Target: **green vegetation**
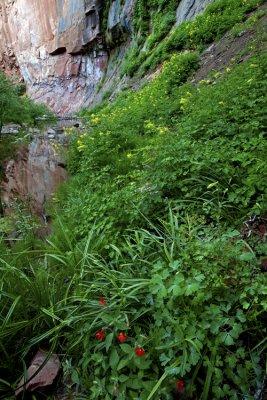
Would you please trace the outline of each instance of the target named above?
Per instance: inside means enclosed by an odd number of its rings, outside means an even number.
[[[10,369],[19,377],[19,370],[14,372],[14,358],[32,354],[29,350],[39,345],[57,347],[59,352],[66,354],[64,364],[65,376],[80,388],[81,398],[100,399],[153,398],[169,399],[177,379],[184,379],[189,398],[202,393],[202,399],[239,398],[240,392],[250,400],[263,379],[264,368],[263,359],[266,331],[262,317],[266,308],[265,289],[266,279],[260,268],[260,261],[267,246],[255,235],[245,240],[237,230],[251,213],[264,214],[266,203],[263,198],[266,188],[265,148],[262,136],[264,95],[266,88],[263,72],[267,57],[255,57],[223,74],[216,74],[198,85],[181,84],[197,64],[197,57],[193,52],[173,56],[171,61],[164,66],[162,74],[139,92],[120,95],[116,102],[90,114],[90,135],[73,138],[69,166],[74,176],[58,196],[60,215],[55,225],[56,230],[48,248],[29,242],[23,252],[15,246],[2,257],[2,279],[1,342],[3,366],[6,375]],[[122,331],[126,333],[127,341],[120,345],[115,337]],[[143,357],[136,356],[134,349],[139,346],[146,351]],[[99,342],[94,337],[99,330],[104,340]],[[102,295],[105,299],[104,305],[98,303]]]
[[[20,124],[24,123],[28,125],[34,125],[36,122],[36,118],[45,114],[49,114],[52,119],[51,114],[44,105],[38,105],[34,103],[29,99],[25,96],[21,95],[21,85],[14,85],[0,70],[0,135],[3,125],[9,123],[16,123]]]
[[[173,29],[173,24],[175,20],[175,15],[174,11],[176,7],[175,1],[151,1],[151,6],[154,11],[154,13],[146,6],[144,0],[139,0],[136,6],[136,22],[135,26],[136,32],[136,40],[126,56],[123,68],[122,73],[132,76],[137,73],[141,75],[145,74],[148,70],[156,68],[160,63],[169,58],[173,52],[187,49],[192,50],[200,49],[218,39],[234,25],[245,20],[248,13],[261,4],[262,0],[218,0],[208,6],[204,13],[196,17],[194,20],[185,22]],[[151,24],[153,28],[149,36],[144,36],[143,33],[147,35]],[[149,20],[152,14],[152,21]],[[166,13],[166,9],[171,11]],[[145,44],[143,39],[146,38]]]
[[[193,50],[174,53],[164,65],[160,74],[140,90],[121,93],[113,103],[103,104],[92,111],[82,111],[89,123],[84,134],[72,133],[68,164],[71,178],[57,193],[50,206],[54,214],[53,235],[43,244],[29,235],[9,248],[5,244],[5,235],[0,243],[1,302],[0,315],[0,388],[5,399],[12,399],[12,388],[38,347],[60,353],[64,372],[63,383],[70,398],[85,400],[137,400],[172,400],[175,389],[189,399],[207,400],[211,399],[254,400],[256,392],[261,391],[266,371],[266,276],[263,272],[266,258],[266,184],[267,180],[265,130],[266,78],[267,55],[255,54],[242,63],[233,63],[221,72],[213,72],[203,81],[190,83],[190,78],[199,65],[199,53]],[[255,221],[244,230],[242,225],[253,215]],[[224,10],[225,26],[231,27]],[[233,11],[233,24],[238,21]],[[203,27],[199,23],[200,37]]]
[[[218,72],[197,86],[187,84],[177,87],[197,65],[197,55],[192,52],[173,56],[171,61],[164,66],[162,74],[138,93],[122,94],[115,102],[90,115],[92,132],[73,142],[69,167],[75,176],[62,193],[63,212],[60,217],[70,225],[77,238],[82,238],[94,224],[101,229],[106,226],[105,235],[109,230],[111,236],[120,235],[126,229],[139,227],[144,215],[151,221],[163,215],[170,204],[182,213],[200,213],[215,222],[225,220],[238,225],[248,213],[261,214],[265,212],[263,194],[266,188],[264,179],[259,180],[258,175],[264,176],[266,147],[263,139],[264,113],[266,83],[264,76],[265,57],[261,62],[260,57],[238,66],[222,75]]]
[[[176,18],[177,0],[161,1],[163,0],[137,0],[135,4],[134,17],[134,27],[135,31],[138,36],[138,40],[139,44],[144,44],[144,43],[148,37],[147,44],[148,48],[151,48],[168,34],[175,22]],[[152,27],[152,33],[151,30],[151,25]]]

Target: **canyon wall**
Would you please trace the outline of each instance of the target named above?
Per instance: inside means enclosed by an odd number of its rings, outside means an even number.
[[[45,103],[60,115],[69,114],[100,99],[103,92],[111,87],[110,83],[116,86],[120,85],[120,63],[131,41],[132,23],[135,0],[1,0],[0,9],[0,68],[10,74],[15,74],[25,81],[28,93],[34,100]],[[177,3],[177,23],[193,17],[205,7],[211,0],[183,0]],[[107,46],[106,36],[110,42]]]
[[[3,0],[0,6],[0,67],[10,73],[19,71],[25,81],[29,95],[34,99],[47,104],[57,113],[64,114],[80,109],[84,105],[89,104],[97,90],[97,86],[103,77],[107,66],[108,58],[108,53],[104,45],[101,33],[100,10],[103,5],[103,0]],[[111,34],[115,34],[119,26],[129,26],[134,0],[127,0],[122,7],[119,0],[112,2],[108,17],[108,28]]]

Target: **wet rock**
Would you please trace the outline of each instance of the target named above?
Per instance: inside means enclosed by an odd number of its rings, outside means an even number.
[[[111,4],[109,11],[108,17],[107,28],[108,35],[107,36],[107,40],[110,47],[115,46],[125,41],[131,31],[131,26],[132,2],[128,0],[122,5],[120,0],[114,0]]]
[[[9,125],[4,125],[2,128],[1,134],[7,134],[5,135],[12,134],[10,135],[14,134],[14,135],[18,134],[21,129],[21,126],[20,125],[12,124],[7,124]]]
[[[47,134],[50,135],[54,135],[55,137],[56,131],[54,129],[50,128],[47,130]]]

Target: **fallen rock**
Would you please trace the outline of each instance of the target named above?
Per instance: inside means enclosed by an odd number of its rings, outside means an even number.
[[[25,383],[25,376],[21,379],[16,390],[15,395],[17,396],[24,391],[32,392],[38,389],[45,389],[53,384],[59,372],[60,368],[60,362],[58,357],[55,353],[48,357],[48,353],[42,350],[39,350],[33,359],[30,366],[27,371],[27,378]]]

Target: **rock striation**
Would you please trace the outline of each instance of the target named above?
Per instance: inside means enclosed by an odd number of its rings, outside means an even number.
[[[29,95],[34,99],[47,104],[57,113],[64,114],[77,110],[84,105],[89,104],[97,90],[98,85],[104,75],[108,60],[108,49],[104,46],[101,31],[100,11],[104,2],[100,0],[2,0],[0,7],[0,33],[1,37],[0,50],[0,66],[6,70],[19,70],[26,82]],[[123,27],[127,19],[126,14],[130,15],[134,0],[127,0],[123,6],[119,5],[115,6],[116,1],[112,3],[111,10],[108,17],[108,29],[111,35],[117,34],[121,20]]]

